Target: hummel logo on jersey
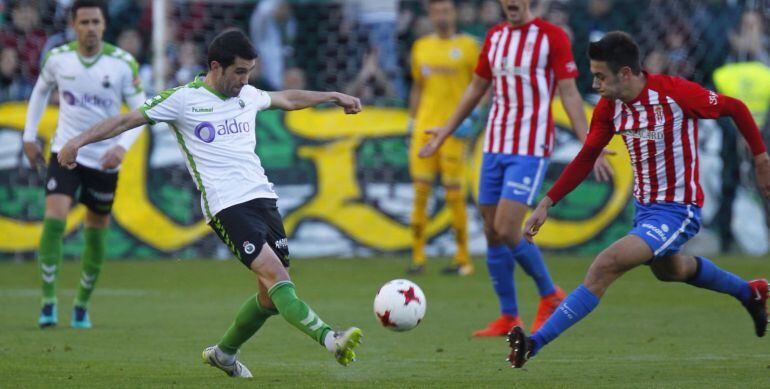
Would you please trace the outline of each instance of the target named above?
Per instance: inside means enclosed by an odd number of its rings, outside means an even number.
[[[76,77],[74,76],[60,75],[61,78],[65,80],[75,80]]]
[[[212,113],[214,112],[213,107],[204,108],[200,107],[192,107],[192,111],[195,113]]]

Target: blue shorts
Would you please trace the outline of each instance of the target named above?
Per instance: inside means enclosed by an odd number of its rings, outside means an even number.
[[[532,206],[542,184],[549,162],[549,158],[532,156],[495,153],[483,153],[479,186],[479,205],[493,205],[498,203],[501,197]]]
[[[636,235],[644,240],[653,252],[653,260],[679,252],[683,244],[697,234],[700,228],[700,208],[693,205],[685,205],[673,203],[653,203],[645,205],[635,201],[635,209],[634,226],[629,233]]]

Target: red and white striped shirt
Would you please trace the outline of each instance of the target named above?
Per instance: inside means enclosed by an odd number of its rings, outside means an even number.
[[[493,81],[493,104],[488,118],[484,143],[484,152],[539,156],[549,156],[553,145],[554,129],[551,110],[555,81],[576,77],[578,73],[574,62],[568,37],[562,29],[539,18],[520,26],[512,26],[507,21],[491,28],[487,34],[475,71],[480,77]]]
[[[643,204],[664,202],[668,203],[693,204],[702,208],[704,198],[699,179],[698,136],[698,118],[714,119],[719,117],[725,97],[689,81],[666,75],[647,75],[646,86],[637,98],[627,103],[617,100],[613,102],[601,98],[595,109],[589,133],[590,142],[597,147],[597,140],[608,139],[614,134],[621,134],[628,149],[635,176],[634,197]]]

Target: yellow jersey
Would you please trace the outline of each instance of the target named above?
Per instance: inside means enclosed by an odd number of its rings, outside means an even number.
[[[413,44],[411,52],[411,71],[413,79],[422,85],[421,95],[415,120],[415,132],[444,125],[455,109],[472,78],[480,50],[480,45],[472,36],[464,34],[455,34],[452,38],[442,39],[436,34],[432,34],[419,39]]]

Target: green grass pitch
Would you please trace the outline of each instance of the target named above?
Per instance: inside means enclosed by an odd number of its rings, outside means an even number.
[[[129,261],[107,262],[92,302],[91,317],[95,327],[87,331],[69,329],[71,306],[80,264],[66,261],[59,278],[59,328],[41,331],[36,325],[39,303],[37,266],[32,263],[0,263],[0,387],[16,388],[23,387],[245,387],[412,388],[609,387],[770,387],[770,339],[756,339],[749,316],[733,298],[681,284],[666,284],[656,281],[646,268],[637,269],[620,279],[609,291],[595,312],[546,348],[522,370],[512,370],[504,360],[508,350],[502,338],[476,339],[469,334],[496,316],[497,305],[482,261],[477,261],[477,274],[467,278],[448,277],[437,274],[446,261],[430,261],[427,275],[411,278],[423,288],[428,300],[427,315],[421,326],[407,333],[394,333],[380,327],[372,312],[373,296],[380,285],[391,279],[403,277],[406,260],[401,258],[295,260],[292,272],[299,295],[331,326],[358,325],[365,333],[364,343],[358,350],[358,361],[347,368],[338,365],[324,349],[277,317],[271,318],[262,330],[243,347],[240,358],[254,372],[255,380],[234,380],[201,363],[200,351],[218,340],[245,298],[256,291],[254,277],[236,261]],[[548,262],[555,280],[568,292],[580,283],[591,258],[548,255]],[[769,276],[767,259],[732,256],[715,262],[743,277]],[[523,317],[529,325],[538,301],[534,283],[517,267],[518,296]]]

